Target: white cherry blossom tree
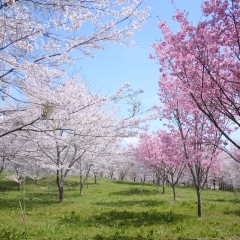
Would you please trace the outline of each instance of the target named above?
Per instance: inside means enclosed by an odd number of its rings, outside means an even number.
[[[144,0],[78,0],[29,0],[0,0],[0,98],[0,116],[4,121],[11,122],[7,127],[0,125],[0,138],[15,131],[24,130],[29,126],[37,122],[42,120],[43,116],[35,114],[35,118],[31,116],[24,121],[17,124],[12,124],[16,115],[19,111],[25,115],[29,113],[26,104],[26,93],[36,94],[39,85],[48,84],[57,84],[65,73],[68,66],[74,63],[76,59],[80,59],[86,56],[93,56],[93,49],[103,49],[106,42],[124,45],[133,45],[132,38],[134,32],[140,29],[148,16],[148,9],[143,9],[142,4]]]

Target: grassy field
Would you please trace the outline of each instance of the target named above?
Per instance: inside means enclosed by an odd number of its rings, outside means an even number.
[[[173,202],[171,188],[167,188],[166,194],[161,194],[161,189],[157,190],[154,185],[129,182],[112,181],[108,179],[99,179],[98,184],[89,183],[89,188],[84,188],[84,196],[79,196],[78,179],[70,178],[65,183],[65,200],[62,204],[58,202],[58,193],[54,180],[41,180],[39,186],[28,178],[25,184],[25,190],[18,191],[16,183],[6,180],[4,176],[0,176],[0,240],[21,240],[28,239],[33,240],[37,239],[48,240],[114,240],[123,240],[178,239],[240,239],[240,191],[235,197],[234,192],[206,190],[202,192],[204,216],[201,220],[197,218],[196,194],[193,188],[177,187],[177,201]]]

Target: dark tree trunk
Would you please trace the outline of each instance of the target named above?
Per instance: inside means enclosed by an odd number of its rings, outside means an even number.
[[[144,184],[146,181],[146,175],[145,173],[143,179],[142,183]]]
[[[159,188],[160,184],[160,179],[161,178],[157,177],[156,185],[157,189]]]
[[[0,169],[0,176],[3,171],[4,169],[3,165]]]
[[[162,193],[165,194],[165,181],[163,179],[162,184]]]
[[[133,176],[133,180],[135,183],[136,179],[136,173],[134,173]]]
[[[176,200],[176,190],[174,184],[172,187],[173,193],[173,198],[175,202]]]
[[[80,181],[79,185],[80,187],[79,191],[79,195],[82,196],[83,190],[83,186],[84,184],[82,178],[83,178],[81,174],[80,177]]]
[[[94,184],[97,184],[97,175],[94,175]]]
[[[61,171],[57,170],[57,177],[56,181],[57,179],[57,183],[59,194],[59,201],[62,202],[64,201],[64,182],[62,178],[60,176],[60,172]]]
[[[64,194],[63,181],[60,181],[60,183],[58,187],[59,193],[59,201],[62,202],[64,201]]]
[[[80,179],[79,186],[80,184],[80,188],[79,195],[82,196],[83,192],[83,188],[86,182],[87,184],[87,189],[88,187],[88,178],[90,170],[92,165],[90,164],[88,168],[88,170],[85,176],[82,175],[82,171],[80,171],[80,176],[79,174]]]
[[[201,190],[197,190],[197,202],[198,200],[197,205],[198,217],[201,218],[202,218],[202,205],[201,194]]]
[[[22,183],[21,179],[18,183],[18,190],[20,191],[22,188]]]

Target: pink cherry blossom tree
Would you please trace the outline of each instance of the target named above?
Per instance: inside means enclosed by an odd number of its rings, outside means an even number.
[[[194,25],[188,20],[187,13],[177,9],[173,19],[180,24],[180,30],[175,33],[170,29],[166,22],[160,21],[159,27],[163,35],[163,39],[153,45],[158,60],[161,67],[162,77],[170,78],[178,82],[178,86],[185,95],[185,101],[191,102],[193,108],[198,108],[223,136],[227,141],[240,150],[239,142],[230,134],[239,129],[240,125],[239,96],[239,65],[240,47],[239,36],[240,18],[239,14],[240,6],[240,2],[237,0],[227,1],[229,0],[207,0],[202,2],[202,12],[203,16],[198,24]],[[224,148],[226,152],[229,152],[229,148]],[[226,127],[227,121],[229,125]]]
[[[187,99],[188,93],[183,90],[179,84],[178,79],[164,74],[159,79],[159,98],[162,104],[158,109],[161,119],[168,120],[166,125],[171,131],[175,132],[178,131],[178,135],[181,140],[183,153],[184,153],[185,163],[193,179],[194,186],[197,192],[198,208],[198,217],[202,217],[202,206],[201,193],[207,181],[210,169],[217,171],[218,169],[218,156],[220,152],[218,148],[224,143],[221,139],[222,135],[205,115],[198,109],[194,105],[191,99]],[[225,122],[225,127],[228,127],[227,121],[223,121],[222,126]]]
[[[152,135],[147,134],[147,133],[140,135],[139,144],[135,147],[131,145],[130,146],[135,155],[137,160],[143,163],[159,175],[162,180],[164,186],[164,182],[169,183],[172,188],[173,192],[173,197],[176,201],[176,192],[175,187],[182,174],[185,167],[184,154],[183,155],[182,145],[180,139],[176,134],[172,133],[168,133],[165,131],[158,131],[156,134]]]

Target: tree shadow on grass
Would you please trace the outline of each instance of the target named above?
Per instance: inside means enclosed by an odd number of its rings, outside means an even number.
[[[15,182],[11,181],[4,180],[6,181],[1,181],[0,188],[0,192],[10,191],[15,190],[17,190],[18,186],[19,185]]]
[[[233,199],[229,200],[229,202],[236,204],[240,204],[240,199]]]
[[[109,211],[103,212],[93,215],[86,219],[82,219],[81,215],[73,211],[64,215],[60,220],[61,224],[85,225],[89,227],[94,226],[98,227],[100,225],[104,225],[110,227],[117,227],[115,228],[122,227],[126,228],[131,227],[139,227],[143,225],[147,226],[163,224],[174,224],[181,221],[186,218],[189,218],[186,215],[176,214],[171,211],[167,212],[160,212],[152,210],[150,211],[144,211],[140,212],[128,211],[124,210],[124,211],[111,210]]]
[[[150,236],[148,237],[144,237],[140,235],[136,237],[125,236],[121,236],[117,234],[110,236],[103,236],[99,234],[98,234],[93,237],[93,240],[151,240],[155,239]],[[184,240],[197,240],[197,238],[182,238],[182,237],[179,239]],[[173,239],[171,238],[167,238],[168,240]]]
[[[172,211],[168,212],[160,212],[152,210],[151,211],[147,211],[137,212],[124,210],[124,211],[111,210],[111,211],[100,213],[101,214],[91,216],[90,218],[86,220],[86,223],[91,224],[100,224],[105,225],[111,227],[131,227],[129,226],[139,227],[143,225],[149,225],[164,224],[175,223],[183,220],[186,216],[178,214],[174,214]]]
[[[240,204],[240,199],[234,198],[236,199],[230,199],[219,198],[215,199],[204,199],[210,202],[224,202],[222,203],[226,202],[224,203],[228,202],[236,204]]]
[[[143,237],[140,235],[136,237],[124,236],[120,236],[116,234],[117,235],[109,236],[103,236],[99,234],[98,234],[92,238],[94,239],[92,240],[152,240],[156,238],[153,238],[149,236],[150,237]],[[199,238],[181,238],[183,237],[179,238],[179,239],[184,240],[196,240]],[[173,238],[166,238],[166,240],[168,239],[170,240]],[[237,240],[237,239],[238,238],[234,239]]]
[[[111,236],[103,236],[99,234],[98,234],[92,238],[94,239],[92,240],[151,240],[153,239],[149,237],[145,238],[147,237],[138,236],[136,237],[124,236],[119,236],[118,234]]]
[[[26,195],[25,197],[21,196],[15,197],[17,196],[11,197],[0,197],[0,210],[7,209],[19,208],[20,206],[19,200],[23,205],[23,201],[28,210],[34,209],[35,208],[39,208],[54,204],[59,204],[58,197],[57,195],[53,193],[47,194],[49,193],[43,194],[39,193],[35,193],[31,195]]]
[[[231,210],[229,211],[225,211],[224,214],[231,215],[235,215],[240,217],[240,210]]]
[[[113,183],[123,185],[139,186],[153,186],[153,184],[149,183],[134,182],[128,181],[122,181],[118,180]]]
[[[94,204],[103,206],[112,207],[122,207],[139,205],[143,206],[148,207],[158,206],[166,204],[166,201],[152,200],[136,200],[126,201],[118,200],[120,201],[103,202],[98,202]]]
[[[138,195],[156,195],[160,193],[159,191],[155,190],[140,189],[138,188],[130,188],[130,189],[122,191],[114,192],[113,192],[109,195],[119,195],[123,196]]]

